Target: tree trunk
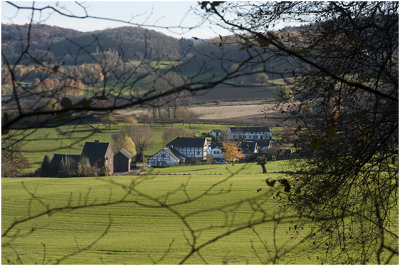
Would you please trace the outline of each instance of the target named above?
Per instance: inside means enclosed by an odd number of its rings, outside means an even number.
[[[153,120],[156,121],[156,109],[154,106],[152,110],[153,110]]]
[[[263,163],[259,164],[261,165],[263,172],[263,174],[266,174],[267,172],[266,168],[265,163]]]
[[[167,107],[168,119],[171,120],[171,114],[170,107]]]

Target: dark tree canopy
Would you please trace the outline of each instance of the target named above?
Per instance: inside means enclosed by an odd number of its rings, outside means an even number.
[[[294,188],[287,195],[287,200],[302,216],[306,216],[323,230],[316,237],[317,242],[326,243],[330,263],[389,263],[394,256],[398,256],[398,229],[395,225],[398,217],[398,29],[398,2],[293,2],[237,3],[203,2],[202,8],[220,20],[222,25],[249,42],[253,41],[267,51],[286,57],[293,65],[293,81],[287,84],[292,96],[281,98],[290,105],[284,110],[297,122],[291,127],[297,127],[292,140],[303,160],[296,161],[297,166],[303,173],[293,175],[291,181]],[[298,28],[288,27],[278,32],[269,31],[277,24],[285,20],[289,23],[303,24]]]

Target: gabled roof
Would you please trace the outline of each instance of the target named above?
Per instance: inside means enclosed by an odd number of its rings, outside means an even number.
[[[270,141],[272,140],[269,139],[265,139],[261,140],[258,140],[256,141],[258,146],[261,147],[268,147],[270,145]]]
[[[182,160],[186,159],[186,157],[177,151],[177,150],[172,147],[167,147],[163,148],[164,151],[168,153],[174,158],[177,160]]]
[[[184,160],[186,157],[181,154],[175,149],[171,147],[172,148],[166,147],[165,147],[154,155],[152,157],[158,154],[163,151],[166,153],[167,153],[173,158],[177,161]]]
[[[241,150],[242,148],[242,152],[246,154],[247,153],[252,153],[256,150],[257,144],[257,142],[241,142],[240,145]]]
[[[207,139],[206,138],[202,138],[184,137],[178,137],[166,145],[169,147],[204,147],[204,146],[206,143]]]
[[[270,132],[270,131],[269,127],[265,126],[263,127],[231,127],[229,128],[231,132],[240,133],[255,132],[259,133],[264,132]]]
[[[70,160],[70,162],[74,161],[75,163],[79,162],[79,161],[81,157],[80,155],[62,154],[54,154],[54,155],[51,161],[51,165],[57,167],[59,167],[61,165],[61,161],[64,160]]]
[[[221,142],[212,142],[211,145],[211,149],[213,149],[217,148],[221,149],[223,146]]]
[[[120,153],[129,159],[133,158],[132,157],[132,156],[129,152],[122,148],[119,150],[119,151],[114,154],[115,155],[118,153]]]
[[[109,143],[103,143],[96,141],[94,142],[86,142],[83,148],[81,156],[94,157],[104,157],[106,153],[109,146]]]

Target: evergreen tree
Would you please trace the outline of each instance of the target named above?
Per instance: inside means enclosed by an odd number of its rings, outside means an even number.
[[[46,177],[47,177],[51,176],[53,172],[52,171],[49,157],[47,156],[49,155],[45,155],[41,166],[41,176]]]

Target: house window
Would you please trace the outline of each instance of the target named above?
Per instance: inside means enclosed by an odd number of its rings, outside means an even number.
[[[200,152],[197,152],[197,155],[200,155]]]

